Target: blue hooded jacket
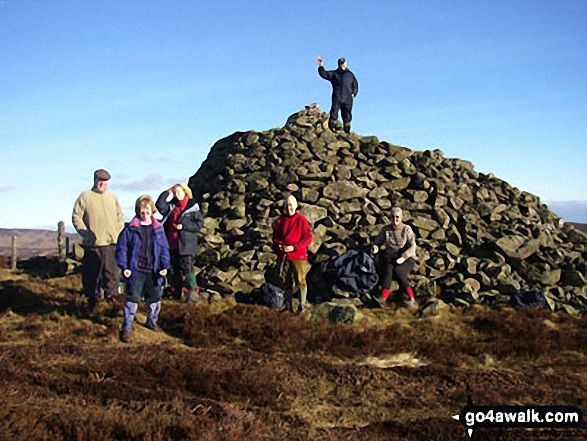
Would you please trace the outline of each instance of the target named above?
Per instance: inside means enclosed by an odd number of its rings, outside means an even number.
[[[122,278],[125,283],[131,285],[134,283],[136,274],[138,270],[139,255],[142,243],[141,236],[141,227],[140,220],[135,216],[131,222],[127,223],[118,238],[115,256],[117,264],[123,271],[127,269],[131,269],[131,275],[128,279],[122,273]],[[168,244],[162,224],[154,218],[152,218],[153,226],[153,271],[159,286],[162,286],[164,278],[159,273],[161,270],[170,268],[170,257]]]

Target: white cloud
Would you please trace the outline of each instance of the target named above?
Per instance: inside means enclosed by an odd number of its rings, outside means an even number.
[[[131,181],[124,183],[117,183],[115,187],[116,191],[142,192],[146,192],[152,190],[159,189],[167,186],[167,181],[162,176],[158,174],[152,173],[143,178],[139,180]]]
[[[0,193],[3,193],[12,191],[16,189],[17,188],[13,185],[5,184],[0,184]]]

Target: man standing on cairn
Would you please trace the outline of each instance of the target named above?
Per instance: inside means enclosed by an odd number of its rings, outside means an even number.
[[[328,71],[323,67],[323,58],[317,55],[316,59],[319,65],[318,70],[319,75],[324,79],[328,80],[332,85],[332,106],[330,112],[329,127],[333,132],[335,128],[334,121],[338,120],[338,114],[340,109],[343,122],[344,131],[348,133],[351,127],[353,101],[358,93],[358,83],[353,73],[348,69],[346,60],[343,58],[338,59],[338,67],[336,70]]]

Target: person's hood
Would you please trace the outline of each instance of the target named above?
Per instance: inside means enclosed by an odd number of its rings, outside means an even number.
[[[137,217],[136,216],[128,223],[129,227],[140,227],[141,225],[141,220]],[[152,217],[152,222],[153,228],[162,228],[162,224],[156,218]]]

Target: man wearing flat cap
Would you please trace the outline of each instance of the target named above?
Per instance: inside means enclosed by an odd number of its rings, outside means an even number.
[[[358,92],[358,83],[353,73],[348,69],[346,60],[343,58],[338,59],[338,67],[336,70],[328,71],[323,67],[323,58],[317,55],[316,59],[319,65],[318,70],[319,75],[324,79],[329,81],[332,85],[332,106],[330,111],[329,128],[334,131],[335,127],[334,122],[338,120],[339,109],[340,110],[343,122],[344,131],[348,133],[351,126],[353,102]]]
[[[99,169],[94,172],[94,186],[89,190],[82,192],[75,203],[72,218],[73,225],[83,240],[84,256],[82,263],[82,281],[84,293],[88,300],[88,309],[93,312],[98,296],[97,290],[100,277],[102,277],[102,285],[107,300],[112,301],[118,293],[119,277],[119,271],[115,258],[115,254],[117,239],[124,226],[123,215],[118,199],[113,193],[107,190],[111,176],[105,169]]]

